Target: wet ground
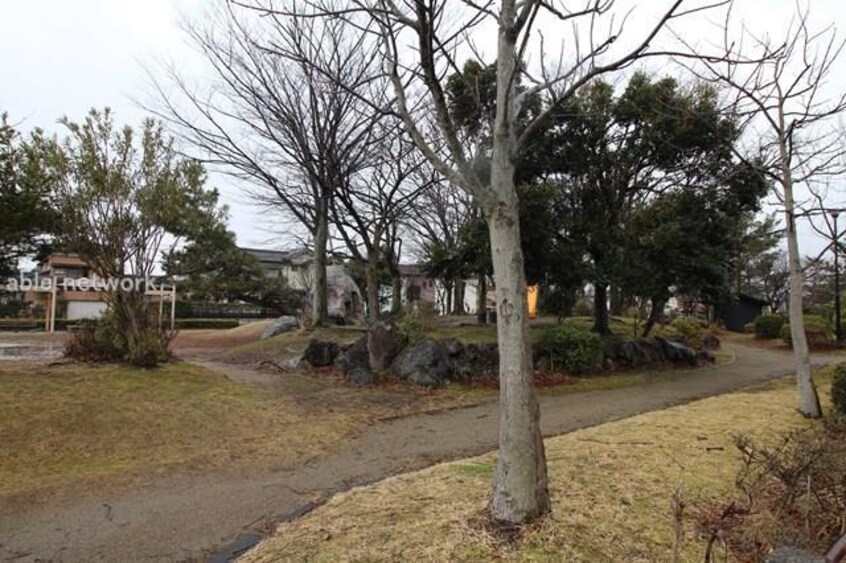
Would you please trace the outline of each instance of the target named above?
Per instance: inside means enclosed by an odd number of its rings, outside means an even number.
[[[0,361],[44,360],[54,359],[61,356],[64,348],[63,342],[55,340],[36,340],[13,338],[5,338],[0,335]]]

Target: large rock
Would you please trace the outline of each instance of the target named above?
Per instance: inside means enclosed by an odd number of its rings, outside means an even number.
[[[605,353],[615,363],[634,368],[643,367],[648,365],[665,361],[664,351],[661,345],[653,340],[641,338],[616,341]]]
[[[697,352],[693,349],[685,345],[678,342],[661,337],[656,337],[655,341],[659,343],[663,350],[665,356],[668,361],[676,363],[683,363],[691,365],[696,365],[698,361]]]
[[[302,361],[316,368],[329,366],[333,365],[339,355],[340,349],[339,345],[335,342],[312,339],[308,344],[302,355]]]
[[[340,324],[361,324],[364,319],[364,303],[361,292],[355,282],[342,265],[329,265],[327,269],[327,302],[328,316]]]
[[[370,369],[367,337],[363,336],[360,339],[342,349],[335,363],[342,372],[348,382],[354,385],[369,385],[376,382],[376,377]]]
[[[451,368],[448,354],[444,346],[439,342],[429,339],[423,339],[408,346],[400,355],[395,362],[393,368],[395,373],[404,380],[414,384],[435,387],[441,385],[450,376]]]
[[[368,332],[367,343],[369,354],[369,365],[372,370],[380,372],[389,367],[397,355],[398,347],[397,329],[394,324],[383,322],[377,322],[373,324]]]
[[[469,343],[462,346],[460,350],[453,358],[453,366],[454,378],[461,381],[484,380],[497,380],[499,364],[498,347],[496,343]]]
[[[282,333],[294,331],[299,329],[299,322],[296,316],[281,316],[273,321],[264,331],[261,336],[261,340],[267,339]]]
[[[369,369],[361,367],[357,367],[349,371],[345,376],[346,380],[349,384],[357,386],[367,386],[376,384],[378,380],[377,376]]]
[[[702,340],[704,350],[715,350],[719,348],[721,344],[720,340],[717,336],[712,334],[707,334]]]

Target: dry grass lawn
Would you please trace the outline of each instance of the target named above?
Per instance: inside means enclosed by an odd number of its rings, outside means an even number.
[[[0,362],[0,495],[59,489],[104,477],[141,477],[178,468],[195,470],[232,469],[248,466],[275,468],[301,463],[330,450],[348,435],[360,430],[380,418],[478,402],[480,393],[457,389],[428,392],[413,390],[354,389],[312,378],[313,384],[276,390],[244,386],[189,362],[174,363],[151,372],[127,367],[72,364],[51,366],[34,362]]]
[[[528,560],[609,562],[670,561],[674,543],[671,497],[680,482],[688,516],[714,495],[730,494],[739,464],[731,436],[743,432],[766,442],[791,429],[810,424],[795,411],[795,388],[786,380],[760,389],[717,397],[576,432],[546,441],[553,510],[552,517],[528,529],[516,545],[503,544],[475,524],[485,505],[495,459],[493,454],[442,465],[394,478],[334,497],[327,505],[298,520],[281,526],[277,534],[242,559],[249,562],[284,561],[369,561]],[[687,517],[680,551],[682,561],[702,561],[704,545]],[[828,376],[819,378],[827,400]]]

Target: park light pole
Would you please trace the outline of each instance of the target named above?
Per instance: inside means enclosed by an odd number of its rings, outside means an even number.
[[[839,210],[832,210],[830,214],[833,220],[834,234],[834,239],[833,243],[834,251],[834,271],[835,293],[835,322],[836,340],[838,344],[842,344],[842,325],[841,302],[839,270],[839,235],[838,224]]]

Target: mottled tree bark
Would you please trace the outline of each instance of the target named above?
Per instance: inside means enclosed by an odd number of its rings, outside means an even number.
[[[499,446],[490,507],[492,517],[505,522],[518,523],[530,521],[547,513],[550,508],[544,446],[540,429],[540,413],[532,379],[533,375],[530,344],[528,336],[528,313],[523,255],[521,245],[518,203],[514,179],[515,170],[513,148],[515,144],[514,116],[517,111],[515,100],[515,83],[510,79],[517,67],[516,35],[506,26],[501,26],[498,35],[497,84],[497,103],[491,164],[491,202],[485,209],[489,227],[494,277],[496,281],[497,327],[499,350],[500,412]],[[515,2],[504,0],[500,16],[504,22],[516,21]]]

